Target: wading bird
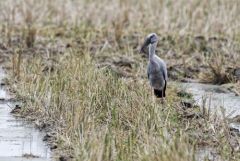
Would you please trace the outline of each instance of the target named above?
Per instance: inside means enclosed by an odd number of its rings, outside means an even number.
[[[145,52],[145,49],[148,48],[149,60],[147,70],[147,74],[150,84],[154,91],[154,95],[158,98],[161,98],[166,97],[166,93],[167,79],[168,79],[167,74],[167,70],[165,62],[155,54],[157,44],[158,40],[158,36],[154,33],[150,33],[146,38],[143,45],[142,46],[140,52]]]

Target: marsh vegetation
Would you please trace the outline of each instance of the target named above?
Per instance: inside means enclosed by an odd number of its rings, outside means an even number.
[[[179,88],[179,82],[194,81],[215,84],[224,84],[238,96],[240,89],[240,34],[239,26],[240,20],[240,1],[236,0],[229,1],[223,0],[178,0],[154,0],[150,1],[138,0],[119,0],[115,1],[107,0],[96,1],[78,0],[54,0],[48,1],[28,0],[8,0],[0,2],[0,42],[1,62],[9,75],[8,80],[11,92],[24,104],[19,114],[23,117],[34,122],[41,129],[47,132],[45,139],[49,144],[57,160],[135,160],[188,161],[198,160],[199,149],[206,148],[212,149],[212,155],[217,160],[240,160],[239,146],[240,140],[238,133],[229,129],[227,116],[208,112],[208,107],[186,108],[183,100],[192,98],[191,94],[185,93]],[[153,95],[149,86],[146,75],[147,56],[139,54],[138,50],[145,36],[152,32],[156,32],[160,38],[157,50],[157,54],[167,62],[168,69],[171,82],[167,91],[168,96],[165,104],[161,104]]]

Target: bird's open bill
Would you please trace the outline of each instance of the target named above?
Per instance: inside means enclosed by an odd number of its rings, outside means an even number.
[[[147,38],[146,38],[143,44],[140,49],[139,53],[145,53],[145,50],[144,49],[150,44],[150,40]]]

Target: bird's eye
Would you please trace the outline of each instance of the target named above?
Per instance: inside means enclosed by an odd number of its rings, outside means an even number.
[[[150,38],[151,39],[155,36],[153,35],[151,35]]]
[[[151,35],[149,39],[150,43],[153,43],[157,41],[157,37],[155,35]]]

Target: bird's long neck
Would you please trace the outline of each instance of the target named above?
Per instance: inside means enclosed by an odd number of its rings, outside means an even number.
[[[149,60],[152,61],[154,57],[156,49],[156,47],[157,43],[153,43],[155,44],[150,44],[149,47]]]

